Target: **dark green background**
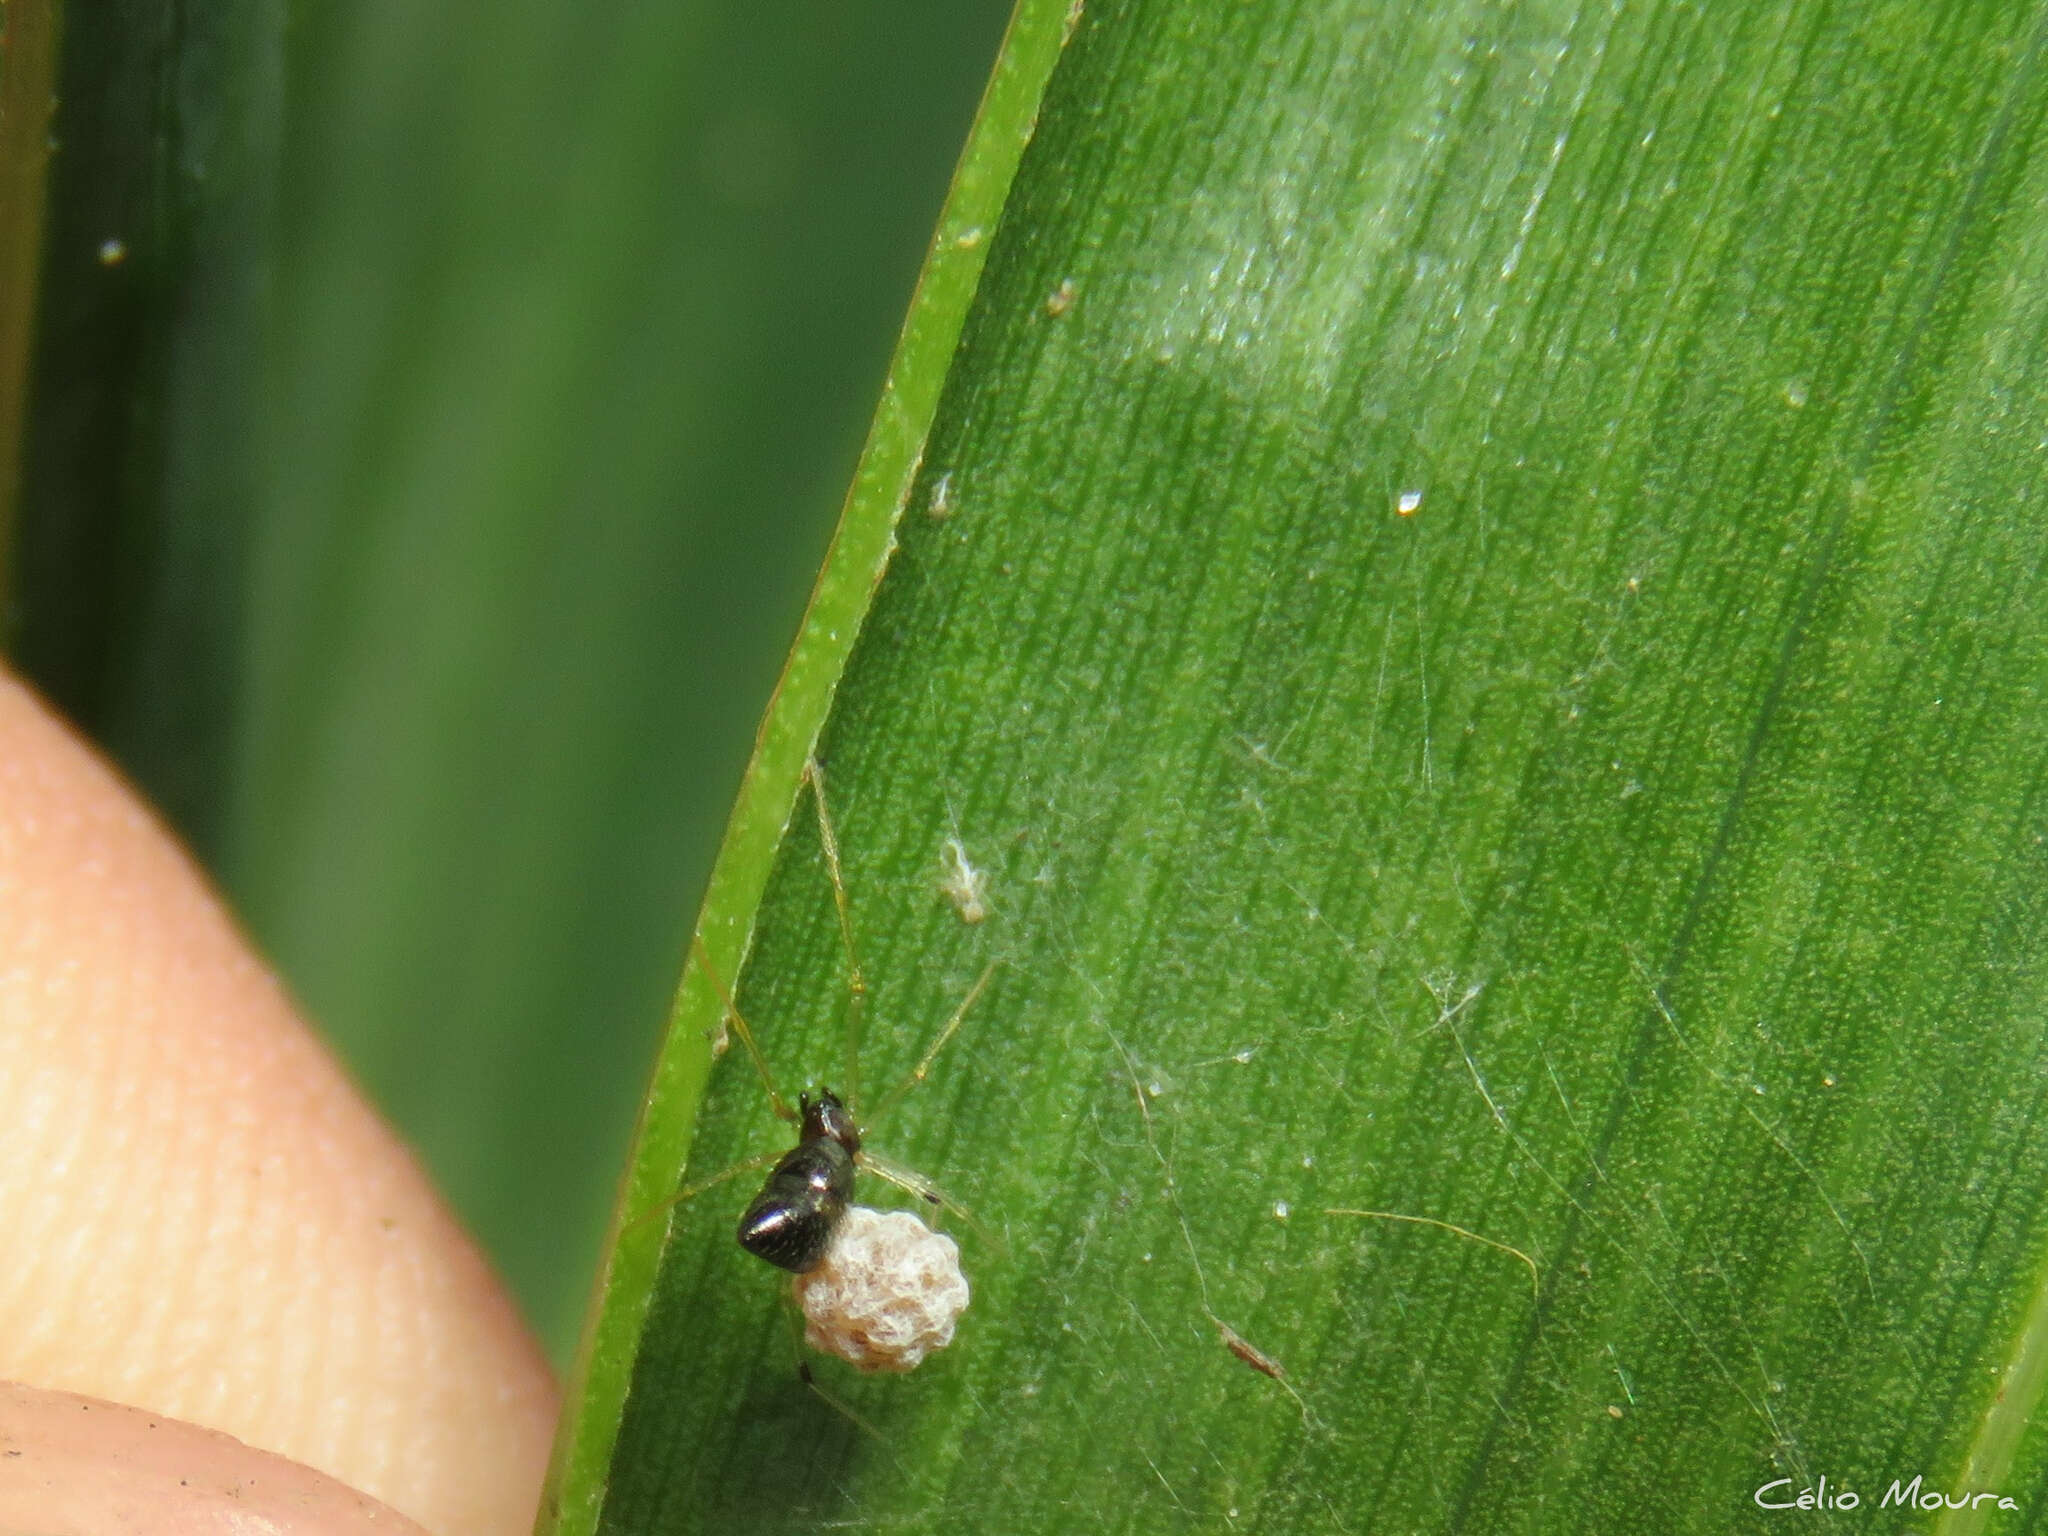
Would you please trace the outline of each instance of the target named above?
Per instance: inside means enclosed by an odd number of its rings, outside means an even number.
[[[228,4],[200,14],[162,0],[132,0],[68,15],[29,438],[15,537],[9,631],[14,661],[117,758],[214,869],[262,946],[502,1263],[558,1358],[571,1340],[640,1088],[714,842],[835,514],[941,199],[1008,11],[998,0],[903,0],[867,5]]]

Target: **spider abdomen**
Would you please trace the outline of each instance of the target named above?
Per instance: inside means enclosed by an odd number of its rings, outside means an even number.
[[[805,1273],[819,1265],[832,1236],[849,1204],[853,1193],[855,1168],[852,1152],[830,1134],[807,1137],[777,1162],[757,1196],[742,1215],[737,1232],[738,1243],[751,1254],[792,1273]]]

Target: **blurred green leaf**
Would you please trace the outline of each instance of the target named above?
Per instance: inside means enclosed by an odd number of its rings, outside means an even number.
[[[216,857],[224,835],[224,780],[241,688],[245,548],[256,512],[261,370],[273,252],[270,237],[280,132],[282,6],[275,0],[229,0],[195,10],[168,0],[110,0],[107,4],[9,7],[51,28],[54,80],[21,78],[9,58],[6,90],[26,97],[9,130],[46,132],[50,166],[42,225],[10,222],[5,239],[40,245],[39,282],[17,341],[33,331],[21,434],[8,578],[7,642],[12,663],[118,760],[203,857]]]
[[[606,1530],[1723,1530],[1767,1525],[1754,1490],[1826,1476],[1873,1517],[1890,1481],[2005,1493],[2039,1523],[2047,1038],[2039,966],[2048,911],[2048,548],[2039,531],[2048,308],[2043,13],[2020,7],[1303,4],[1213,7],[1093,0],[1034,111],[996,85],[965,164],[984,167],[1036,119],[911,485],[896,412],[937,390],[938,353],[911,337],[715,874],[703,931],[786,1084],[839,1078],[840,945],[798,772],[820,726],[870,996],[862,1080],[900,1076],[991,956],[1005,965],[956,1044],[874,1140],[960,1193],[998,1238],[962,1237],[977,1296],[953,1348],[904,1380],[818,1376],[880,1433],[868,1438],[797,1381],[772,1273],[732,1245],[738,1182],[637,1225],[677,1183],[788,1143],[739,1052],[708,1072],[718,996],[693,967],[659,1069],[544,1528]],[[949,838],[987,875],[990,918],[967,925],[939,887]],[[1008,62],[1038,61],[1064,6],[1024,0]]]

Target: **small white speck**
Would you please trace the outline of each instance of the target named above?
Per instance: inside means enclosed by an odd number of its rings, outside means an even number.
[[[1803,377],[1794,377],[1786,381],[1784,388],[1784,396],[1788,404],[1795,409],[1803,408],[1807,404],[1809,396],[1809,382]]]
[[[963,250],[972,249],[980,244],[984,237],[984,230],[979,226],[973,226],[956,235],[954,242],[955,248]]]
[[[1419,509],[1423,500],[1423,492],[1418,489],[1404,489],[1397,496],[1395,507],[1398,515],[1405,517],[1414,515]]]
[[[1313,1154],[1304,1154],[1301,1159],[1301,1167],[1305,1169],[1312,1169],[1316,1163]]]
[[[1273,1214],[1277,1220],[1284,1220],[1288,1219],[1291,1209],[1288,1201],[1282,1200],[1274,1203]]]
[[[1147,1252],[1141,1256],[1141,1262],[1150,1264],[1153,1260],[1153,1253]]]
[[[1234,1053],[1232,1059],[1241,1065],[1250,1063],[1253,1058],[1253,1049],[1245,1048]]]
[[[1753,1093],[1758,1096],[1765,1096],[1765,1087],[1760,1084],[1753,1084],[1752,1089]]]
[[[124,241],[117,238],[108,238],[98,248],[97,257],[101,265],[107,267],[117,266],[124,262],[128,254],[128,249]]]
[[[950,471],[939,475],[931,485],[926,504],[926,515],[934,521],[943,521],[952,514],[952,475]]]

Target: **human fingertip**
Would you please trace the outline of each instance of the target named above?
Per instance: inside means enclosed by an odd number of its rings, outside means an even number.
[[[170,1417],[83,1396],[0,1382],[0,1532],[36,1532],[40,1536],[246,1536],[253,1530],[272,1536],[425,1536],[423,1528],[387,1506],[323,1473],[217,1432]]]

